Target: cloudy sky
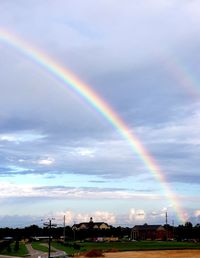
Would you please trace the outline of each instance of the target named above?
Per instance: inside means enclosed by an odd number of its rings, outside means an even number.
[[[53,217],[60,223],[65,214],[67,224],[71,225],[75,222],[88,221],[91,216],[97,221],[104,221],[113,225],[132,225],[146,223],[165,223],[165,212],[168,211],[168,223],[177,225],[182,222],[175,206],[179,205],[185,218],[195,224],[200,222],[200,179],[199,175],[200,161],[200,42],[200,4],[198,0],[103,0],[99,1],[87,0],[72,1],[68,0],[28,0],[0,0],[0,28],[48,56],[56,63],[70,71],[86,84],[116,112],[158,165],[173,195],[169,196],[158,179],[152,172],[138,153],[131,148],[129,143],[113,125],[87,102],[83,97],[34,61],[9,42],[4,42],[0,31],[0,181],[0,226],[21,226],[40,223],[41,219]]]

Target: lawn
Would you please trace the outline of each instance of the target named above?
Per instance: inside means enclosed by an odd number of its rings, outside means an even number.
[[[56,242],[53,241],[51,244],[53,247],[59,250],[64,251],[70,256],[71,256],[78,252],[78,250],[74,248],[73,242],[68,244],[68,243],[63,244]]]
[[[89,242],[75,243],[75,244],[80,245],[80,250],[78,249],[76,245],[73,247],[74,243],[66,243],[65,245],[60,243],[54,242],[52,242],[52,246],[53,246],[58,249],[61,250],[65,251],[68,255],[73,255],[74,253],[87,251],[93,249],[100,249],[105,251],[109,251],[113,250],[118,251],[129,251],[150,250],[173,250],[194,249],[200,249],[200,243],[177,242],[168,241],[140,241],[136,242],[107,242],[99,243]]]
[[[38,250],[44,252],[48,252],[48,244],[46,243],[47,244],[40,242],[32,242],[31,244],[33,249]],[[51,249],[51,252],[53,252],[55,251]]]
[[[200,249],[200,244],[194,243],[181,242],[163,241],[139,241],[137,242],[123,242],[93,243],[91,242],[81,243],[82,248],[81,249],[89,250],[94,249],[101,249],[106,250],[115,249],[121,251],[143,250],[159,250],[186,249]]]
[[[104,251],[124,251],[157,250],[173,250],[194,249],[200,249],[200,243],[177,242],[168,241],[149,241],[127,242],[104,242],[100,243],[90,242],[80,242],[82,243],[75,242],[71,242],[63,244],[58,242],[52,241],[51,246],[56,248],[56,249],[64,251],[70,256],[74,255],[75,253],[88,251],[92,249],[100,249]],[[21,257],[27,255],[28,252],[24,243],[20,242],[19,248],[18,252],[14,250],[15,243],[12,243],[10,251],[6,249],[0,253],[0,254],[14,256],[19,256]],[[43,242],[33,242],[32,247],[37,250],[44,252],[48,252],[48,246],[44,246]]]
[[[9,249],[6,249],[0,252],[1,255],[16,256],[22,257],[27,255],[28,253],[28,251],[24,243],[20,242],[19,245],[19,250],[17,251],[14,250],[15,244],[16,243],[13,243],[9,246],[11,247],[9,251]]]

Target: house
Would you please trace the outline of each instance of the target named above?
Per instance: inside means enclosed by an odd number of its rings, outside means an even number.
[[[72,230],[84,230],[88,229],[93,230],[98,229],[102,230],[100,229],[109,229],[111,228],[107,223],[103,222],[93,222],[93,221],[92,217],[91,217],[89,222],[82,222],[78,224],[74,224],[72,227]]]
[[[115,242],[119,240],[119,238],[117,237],[112,236],[110,237],[97,237],[95,240],[94,238],[95,242]]]
[[[165,240],[171,238],[172,238],[172,232],[168,230],[168,228],[164,226],[160,225],[151,225],[145,224],[143,225],[138,225],[134,226],[131,232],[131,238],[135,240]]]

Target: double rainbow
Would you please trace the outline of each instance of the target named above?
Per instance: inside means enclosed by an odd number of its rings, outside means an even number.
[[[161,185],[165,195],[172,205],[173,206],[178,218],[183,222],[184,220],[184,213],[181,208],[177,199],[170,188],[164,175],[156,161],[144,147],[140,141],[136,136],[133,131],[131,131],[125,123],[119,116],[116,112],[114,112],[110,106],[87,85],[81,81],[68,70],[64,68],[57,63],[52,59],[20,38],[15,36],[11,33],[6,30],[0,29],[0,41],[1,41],[9,45],[19,51],[38,65],[39,65],[51,74],[58,78],[62,82],[76,92],[83,98],[107,120],[113,127],[119,131],[119,132],[128,142],[133,151],[138,154],[141,159],[147,168]]]

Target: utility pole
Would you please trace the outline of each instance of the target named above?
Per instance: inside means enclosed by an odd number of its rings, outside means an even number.
[[[74,227],[73,231],[74,237],[74,242],[76,238],[75,232],[76,228],[75,224],[76,225],[74,220]]]
[[[51,256],[51,229],[52,227],[56,227],[57,225],[56,224],[52,224],[52,220],[54,220],[54,218],[50,219],[48,219],[48,222],[44,223],[44,227],[45,226],[49,228],[49,232],[48,247],[48,258],[52,257]]]
[[[64,216],[64,221],[63,228],[64,226],[63,231],[63,240],[65,244],[65,214]]]
[[[173,232],[173,240],[174,238],[174,220],[172,220]]]
[[[168,239],[168,218],[167,211],[165,215],[166,215],[166,222],[165,220],[166,224],[166,242]]]
[[[166,226],[168,223],[168,218],[167,211],[165,215],[166,215]]]

